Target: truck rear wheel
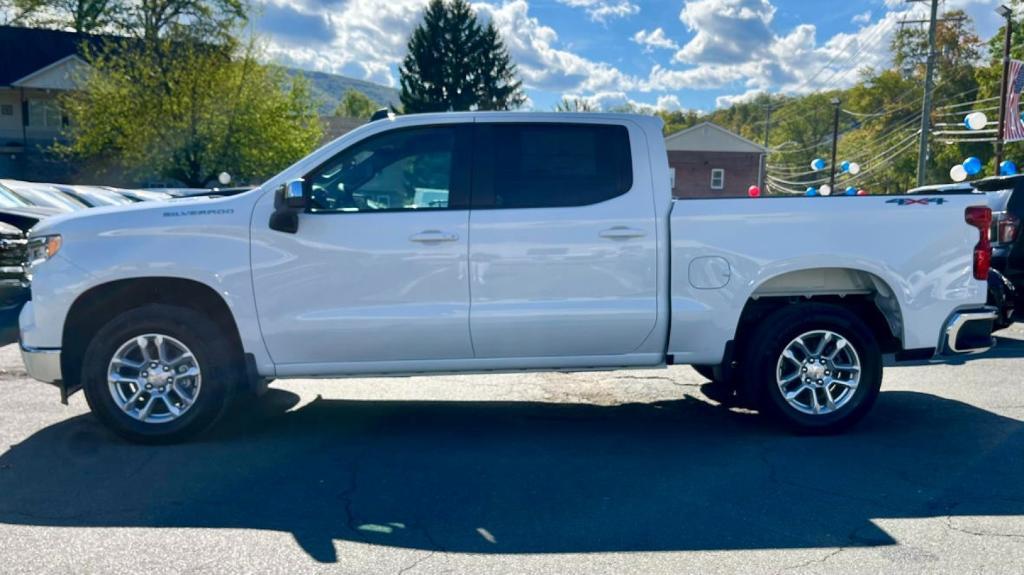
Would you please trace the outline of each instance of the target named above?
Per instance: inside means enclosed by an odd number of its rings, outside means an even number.
[[[776,418],[798,432],[824,434],[842,431],[861,420],[869,411],[879,395],[882,376],[882,355],[875,336],[865,323],[846,308],[830,304],[803,303],[788,305],[763,320],[750,339],[744,363],[744,386],[756,396],[761,412]]]
[[[153,304],[127,311],[115,317],[96,332],[86,350],[82,368],[83,386],[88,404],[96,416],[116,433],[132,441],[144,443],[169,443],[184,440],[206,430],[222,415],[231,393],[240,379],[239,363],[220,328],[205,316],[189,308],[158,304]]]

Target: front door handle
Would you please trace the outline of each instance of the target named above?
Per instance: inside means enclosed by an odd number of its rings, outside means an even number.
[[[617,226],[601,231],[599,235],[603,238],[617,240],[643,237],[647,234],[642,230],[634,228],[630,228],[625,226]]]
[[[456,241],[460,238],[457,234],[444,232],[437,230],[426,230],[411,236],[409,240],[414,242],[431,244],[432,243],[451,242]]]

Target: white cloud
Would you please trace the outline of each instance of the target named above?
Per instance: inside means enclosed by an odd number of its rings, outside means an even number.
[[[631,98],[623,91],[605,91],[583,96],[571,93],[564,94],[563,98],[570,101],[579,100],[584,102],[596,111],[606,111],[621,108],[629,108],[644,113],[653,113],[657,111],[677,111],[683,109],[676,95],[661,95],[654,104],[638,101]]]
[[[676,42],[666,36],[664,31],[660,26],[652,31],[648,32],[645,28],[637,32],[632,36],[632,41],[645,47],[643,52],[647,53],[652,52],[654,48],[679,50],[679,46]]]
[[[858,71],[868,67],[879,69],[889,65],[888,46],[900,19],[920,17],[924,10],[919,6],[901,3],[874,23],[870,23],[870,14],[857,16],[867,20],[854,32],[837,34],[823,43],[817,42],[817,28],[812,24],[800,24],[785,33],[778,33],[773,26],[776,9],[769,0],[692,0],[685,3],[679,19],[696,34],[676,52],[673,62],[691,66],[681,68],[654,66],[640,89],[651,91],[694,89],[714,89],[736,85],[742,87],[742,91],[717,97],[717,106],[726,106],[750,99],[759,92],[771,90],[786,93],[804,93],[824,89],[849,87],[859,79]]]
[[[274,18],[259,20],[259,27],[268,36],[267,51],[272,58],[282,63],[307,69],[351,75],[390,86],[397,85],[391,70],[404,56],[409,33],[419,20],[428,0],[393,0],[386,2],[371,0],[348,0],[339,6],[317,4],[317,0],[275,0],[267,9],[285,10],[305,15],[317,15],[326,19],[334,38],[321,42],[313,38],[297,38],[274,27],[283,23]]]
[[[682,106],[677,95],[662,95],[657,99],[656,106],[657,109],[665,111],[677,111],[682,110]]]
[[[647,79],[640,84],[639,89],[646,91],[661,91],[691,89],[712,89],[721,87],[744,79],[752,73],[739,66],[709,65],[680,70],[665,68],[659,65],[654,65],[651,70]]]
[[[264,11],[273,17],[258,20],[258,27],[267,37],[267,52],[276,61],[301,68],[349,75],[391,86],[397,86],[395,68],[405,56],[409,34],[420,20],[428,0],[340,0],[271,0]],[[529,14],[529,3],[525,0],[512,0],[501,3],[483,2],[472,4],[480,18],[493,21],[499,30],[528,88],[557,92],[573,90],[592,92],[611,89],[619,90],[632,89],[640,81],[609,64],[587,59],[562,46],[556,31]],[[329,37],[323,38],[295,34],[295,20],[325,18]],[[566,0],[599,14],[603,8],[614,8],[627,3],[616,1]]]
[[[592,20],[604,23],[609,18],[623,18],[637,14],[640,10],[639,6],[627,0],[557,0],[558,2],[572,7],[585,9]]]
[[[856,15],[852,18],[851,22],[858,24],[865,24],[871,21],[872,13],[871,9]]]
[[[764,92],[763,90],[754,88],[737,95],[724,95],[716,98],[716,108],[726,108],[733,105],[753,101],[756,97]]]
[[[511,0],[498,7],[484,2],[472,5],[481,16],[492,20],[500,32],[511,55],[518,67],[525,84],[529,87],[555,92],[576,91],[594,92],[612,89],[625,91],[633,88],[640,82],[635,78],[606,63],[593,61],[560,47],[557,33],[553,28],[544,25],[535,17],[529,16],[527,0]]]
[[[726,64],[744,60],[762,53],[774,37],[770,26],[776,10],[769,0],[694,0],[685,2],[679,18],[696,35],[676,53],[675,60],[679,62],[707,64]]]

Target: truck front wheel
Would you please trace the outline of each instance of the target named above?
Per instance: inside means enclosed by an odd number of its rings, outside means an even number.
[[[119,314],[98,330],[87,347],[82,367],[83,386],[88,404],[96,416],[116,433],[132,441],[147,443],[169,443],[192,437],[212,425],[222,414],[241,374],[226,336],[215,323],[202,314],[188,308],[158,304],[151,304]]]
[[[845,308],[831,304],[803,303],[788,305],[765,319],[751,337],[744,362],[744,382],[750,392],[756,394],[761,411],[778,419],[797,431],[807,433],[833,433],[841,431],[856,423],[866,415],[879,395],[882,373],[882,357],[875,335],[862,320]]]

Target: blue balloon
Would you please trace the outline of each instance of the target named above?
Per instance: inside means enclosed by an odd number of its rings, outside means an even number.
[[[977,157],[971,156],[964,160],[963,166],[968,175],[975,175],[979,173],[982,169],[982,165],[981,161]]]
[[[850,162],[848,161],[844,161],[840,164],[840,168],[843,173],[845,173],[849,171]]]
[[[812,169],[818,171],[823,170],[826,166],[825,159],[817,158],[812,161],[811,165]]]
[[[807,187],[805,195],[809,197],[816,196],[818,195],[818,190],[814,187]]]
[[[1013,161],[1009,160],[1005,160],[999,164],[999,171],[1000,175],[1008,176],[1017,174],[1017,167]]]
[[[845,188],[845,195],[850,196],[855,196],[857,193],[857,188],[852,186]]]

